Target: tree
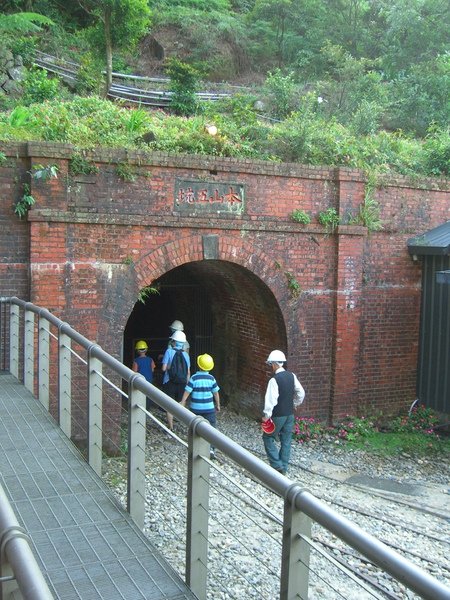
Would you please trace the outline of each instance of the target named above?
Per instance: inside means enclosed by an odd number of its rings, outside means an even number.
[[[284,62],[284,53],[285,37],[287,32],[291,26],[291,22],[294,16],[294,6],[292,0],[257,0],[253,12],[253,16],[265,20],[269,22],[275,36],[275,43],[277,51],[278,67],[282,66]]]
[[[95,24],[93,33],[104,48],[106,63],[106,94],[112,85],[112,58],[114,49],[133,48],[138,41],[144,36],[149,27],[151,15],[147,0],[78,0],[79,5],[93,18]]]
[[[383,70],[390,76],[395,76],[406,71],[421,62],[429,61],[438,55],[448,52],[448,34],[450,26],[450,13],[447,0],[396,0],[392,2],[388,0],[379,0],[380,4],[379,14],[385,23],[382,31],[380,56],[382,57]]]
[[[196,90],[198,86],[199,74],[197,70],[192,66],[172,57],[168,62],[166,71],[171,80],[170,87],[172,94],[170,106],[173,111],[177,114],[187,116],[195,114],[198,109],[198,105],[196,95]]]
[[[22,12],[24,13],[4,14],[0,14],[0,33],[8,35],[8,34],[25,33],[37,33],[41,31],[41,25],[54,25],[53,21],[41,14],[28,12]]]

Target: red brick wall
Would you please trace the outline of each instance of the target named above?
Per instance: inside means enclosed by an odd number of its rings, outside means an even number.
[[[207,157],[98,151],[90,156],[100,169],[97,175],[70,176],[67,165],[72,152],[71,147],[29,143],[16,160],[17,147],[0,148],[8,154],[8,165],[0,170],[2,197],[13,183],[15,171],[22,173],[34,164],[57,164],[60,170],[57,180],[33,182],[32,193],[37,201],[24,224],[12,216],[10,199],[2,205],[2,214],[25,248],[29,233],[31,300],[52,310],[106,350],[119,357],[125,327],[140,289],[181,266],[205,286],[213,305],[216,367],[223,392],[234,407],[259,416],[267,378],[264,361],[273,346],[288,352],[289,367],[297,373],[308,394],[301,413],[325,419],[377,409],[392,413],[409,405],[415,397],[421,267],[407,254],[406,239],[450,219],[449,181],[429,180],[412,183],[405,179],[391,180],[375,191],[385,228],[369,235],[364,227],[343,225],[331,235],[317,221],[317,213],[333,205],[343,218],[356,214],[366,191],[362,172]],[[176,180],[235,182],[245,185],[245,210],[241,213],[178,210],[174,203]],[[127,160],[137,175],[133,182],[123,182],[116,173],[117,162]],[[205,259],[203,241],[205,235],[217,236],[217,257]],[[313,215],[312,225],[304,226],[292,222],[290,213],[297,208]],[[28,256],[24,249],[14,264],[20,274],[26,268]],[[296,297],[288,286],[289,277],[300,284],[301,293]],[[19,284],[4,288],[10,293],[24,294]],[[2,233],[0,243],[7,248],[7,237]]]
[[[14,215],[14,206],[24,193],[23,185],[30,180],[27,173],[28,163],[27,157],[23,157],[18,146],[12,154],[8,154],[6,159],[0,166],[0,291],[0,295],[7,296],[13,295],[29,300],[29,225],[26,218],[21,220]]]

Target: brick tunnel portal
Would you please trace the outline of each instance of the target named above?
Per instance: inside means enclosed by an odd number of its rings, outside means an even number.
[[[159,291],[147,297],[145,303],[137,301],[130,315],[124,331],[124,363],[131,367],[135,342],[140,339],[146,340],[149,346],[149,353],[156,365],[154,384],[161,386],[161,359],[168,342],[170,324],[176,319],[182,320],[190,346],[191,370],[195,372],[197,355],[207,352],[212,355],[215,363],[214,374],[221,388],[222,403],[237,412],[259,417],[261,413],[264,392],[269,372],[265,363],[269,351],[275,348],[287,350],[286,328],[281,310],[273,294],[266,284],[249,270],[230,262],[218,260],[204,260],[187,263],[173,269],[150,284]]]

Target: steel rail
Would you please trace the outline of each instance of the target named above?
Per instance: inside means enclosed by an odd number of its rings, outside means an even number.
[[[114,80],[131,80],[166,85],[170,84],[170,79],[166,78],[149,78],[112,72],[113,80],[111,87],[108,91],[107,96],[114,98],[132,102],[139,102],[146,105],[160,107],[165,107],[170,103],[173,93],[168,90],[149,90],[132,86],[128,86]],[[59,76],[70,83],[76,82],[77,78],[77,73],[80,66],[76,63],[68,61],[59,61],[56,58],[46,54],[37,52],[33,63],[38,67],[44,69]],[[202,91],[194,93],[198,100],[214,102],[224,98],[228,98],[232,94],[221,92],[211,92]]]

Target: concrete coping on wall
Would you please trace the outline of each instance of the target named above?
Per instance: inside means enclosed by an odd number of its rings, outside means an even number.
[[[219,229],[235,229],[253,231],[259,230],[292,233],[300,233],[312,235],[329,237],[334,235],[345,236],[365,236],[369,233],[366,227],[359,225],[339,225],[333,233],[327,232],[323,226],[314,224],[302,225],[288,221],[281,221],[268,216],[262,216],[255,219],[246,215],[234,215],[228,214],[215,215],[215,226]],[[78,208],[76,212],[46,208],[34,209],[28,213],[28,222],[55,222],[78,223],[113,224],[140,225],[154,225],[155,219],[159,222],[162,215],[158,213],[152,214],[111,214],[107,212],[81,212]],[[202,229],[210,225],[210,218],[201,219],[197,216],[194,224],[190,214],[184,215],[173,214],[164,216],[166,226],[183,228],[187,226],[192,229]]]
[[[141,166],[157,166],[215,171],[223,171],[230,172],[233,166],[236,173],[247,173],[283,177],[294,177],[310,179],[328,179],[341,182],[346,181],[366,183],[367,177],[363,170],[344,167],[314,166],[295,163],[280,163],[268,161],[229,157],[218,157],[206,155],[175,154],[156,151],[152,152],[141,150],[131,150],[124,148],[98,148],[80,151],[70,144],[39,141],[27,142],[0,142],[0,150],[8,156],[14,156],[18,158],[46,158],[50,160],[69,160],[74,153],[81,152],[88,159],[98,163],[113,163],[126,162],[130,164]],[[424,189],[450,191],[450,179],[442,178],[421,178],[396,175],[386,175],[381,177],[378,183],[378,187],[402,187],[416,189]]]

